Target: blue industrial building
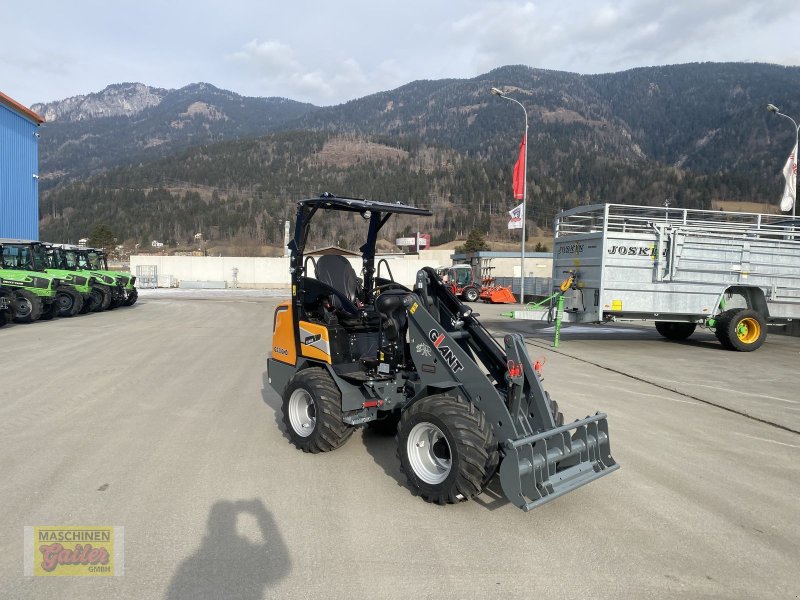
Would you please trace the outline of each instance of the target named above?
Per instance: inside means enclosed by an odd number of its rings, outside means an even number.
[[[39,236],[38,169],[38,127],[43,121],[42,117],[0,92],[0,238],[12,238],[37,240]]]

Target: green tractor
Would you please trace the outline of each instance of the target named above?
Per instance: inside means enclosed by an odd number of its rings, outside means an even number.
[[[129,272],[111,270],[108,268],[107,255],[104,250],[96,248],[74,247],[81,268],[89,270],[97,276],[114,279],[115,283],[112,288],[113,295],[110,308],[115,308],[119,306],[132,306],[138,300],[138,293],[135,285],[136,277]]]
[[[12,319],[13,315],[14,294],[11,290],[3,286],[0,286],[0,327],[8,323]]]
[[[66,249],[64,245],[45,243],[47,271],[56,275],[80,293],[82,299],[76,311],[82,314],[90,312],[98,312],[108,308],[112,299],[112,283],[101,280],[91,272],[80,268],[78,264],[78,257],[75,251]],[[58,316],[68,316],[68,313],[74,311],[69,296],[63,295],[58,300],[60,307]]]
[[[124,298],[124,291],[114,275],[98,271],[89,264],[85,255],[87,249],[82,247],[68,244],[49,244],[48,252],[50,265],[58,272],[68,272],[77,277],[86,278],[89,285],[88,309],[85,303],[83,311],[100,312],[112,309],[120,305],[120,298]]]
[[[16,322],[29,323],[39,320],[50,320],[58,314],[57,296],[59,292],[76,294],[72,288],[66,285],[56,276],[45,271],[44,255],[38,242],[8,239],[0,239],[0,284],[13,292],[12,316]]]

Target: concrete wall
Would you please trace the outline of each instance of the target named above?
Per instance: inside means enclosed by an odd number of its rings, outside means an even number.
[[[211,257],[132,255],[130,259],[130,270],[136,275],[136,267],[140,265],[155,265],[159,276],[171,275],[173,280],[173,285],[177,285],[182,281],[226,281],[229,287],[233,287],[233,269],[238,269],[237,277],[238,287],[249,288],[288,288],[290,284],[289,259],[285,257]],[[379,257],[386,259],[395,281],[407,286],[413,285],[418,270],[425,266],[435,267],[450,264],[451,250],[422,251],[419,256],[413,255],[406,255]],[[348,258],[359,277],[361,270],[361,258]],[[382,267],[381,276],[388,276]]]

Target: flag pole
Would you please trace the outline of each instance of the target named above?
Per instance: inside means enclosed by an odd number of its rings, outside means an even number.
[[[774,104],[768,104],[767,109],[768,111],[785,118],[792,122],[795,129],[796,137],[796,142],[794,150],[794,169],[793,173],[795,194],[792,206],[792,217],[796,217],[797,197],[797,169],[800,150],[800,125],[791,117],[783,113]],[[791,225],[794,229],[794,224]]]
[[[501,98],[512,101],[522,108],[525,118],[525,129],[524,134],[525,150],[524,163],[523,186],[522,221],[521,257],[520,264],[521,274],[520,297],[520,302],[523,306],[525,302],[525,246],[526,242],[527,198],[527,175],[528,153],[528,114],[523,104],[515,99],[508,96],[503,91],[493,86],[490,90],[491,94],[498,96]]]
[[[525,153],[524,168],[523,191],[522,231],[521,254],[521,277],[520,302],[524,307],[525,301],[525,257],[526,235],[527,205],[526,206],[527,196],[527,174],[528,152],[528,117],[526,109],[520,104],[523,109],[525,116]]]

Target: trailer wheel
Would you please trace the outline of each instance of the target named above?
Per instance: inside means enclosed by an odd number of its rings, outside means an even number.
[[[72,317],[77,314],[82,309],[83,303],[82,296],[77,292],[67,288],[57,288],[56,300],[58,315],[60,317]]]
[[[341,394],[334,381],[325,370],[318,368],[309,368],[297,372],[290,381],[283,395],[283,418],[290,440],[297,448],[310,453],[326,452],[337,449],[345,443],[352,434],[354,429],[343,422],[341,406]]]
[[[752,309],[735,308],[721,313],[716,320],[715,334],[722,345],[728,349],[745,352],[754,351],[762,346],[767,336],[767,326],[766,321],[760,313]]]
[[[14,321],[21,323],[31,323],[39,320],[42,315],[43,307],[42,299],[33,293],[26,290],[15,290],[15,299],[13,307],[14,317]]]
[[[474,287],[469,287],[464,289],[462,293],[462,297],[469,302],[476,302],[479,297],[479,291]]]
[[[655,321],[655,327],[656,329],[664,338],[675,341],[681,341],[690,337],[696,329],[696,323],[674,322]]]
[[[398,453],[402,471],[406,474],[409,484],[425,501],[441,504],[465,501],[479,494],[494,474],[499,460],[498,446],[489,423],[482,412],[471,403],[460,397],[447,394],[439,394],[420,399],[402,413],[397,435]]]

